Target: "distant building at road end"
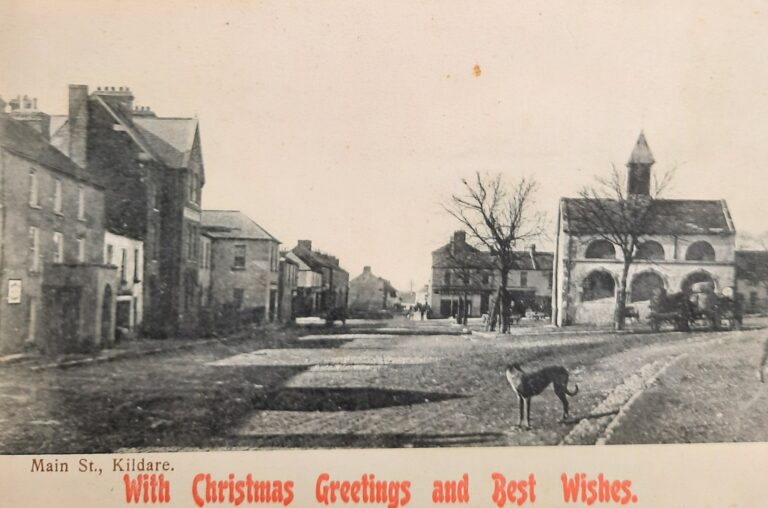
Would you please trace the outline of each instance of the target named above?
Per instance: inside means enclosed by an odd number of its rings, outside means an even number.
[[[654,199],[650,202],[652,222],[644,227],[651,233],[643,236],[634,261],[630,267],[627,283],[627,304],[637,310],[641,320],[647,318],[651,296],[658,287],[671,293],[687,290],[696,282],[711,281],[718,292],[735,284],[734,272],[735,230],[726,202],[722,200],[692,200]],[[582,218],[583,198],[562,198],[559,206],[555,260],[553,308],[553,322],[559,326],[578,323],[607,324],[612,323],[623,264],[622,254],[613,244],[601,238],[593,223]],[[642,132],[628,162],[628,193],[650,197],[651,167],[655,162]],[[606,198],[605,207],[618,206],[618,202]]]
[[[430,304],[433,317],[454,317],[459,311],[460,301],[467,301],[467,316],[477,317],[488,312],[499,289],[500,275],[495,259],[492,255],[469,244],[464,231],[456,231],[449,242],[432,253],[432,276]],[[516,265],[509,273],[507,289],[518,309],[539,310],[546,310],[550,307],[553,253],[537,251],[534,244],[527,249],[516,252]]]
[[[350,312],[372,312],[384,310],[392,310],[399,302],[397,290],[391,284],[388,280],[373,274],[372,270],[370,266],[364,266],[363,273],[350,281],[349,294],[349,308]]]

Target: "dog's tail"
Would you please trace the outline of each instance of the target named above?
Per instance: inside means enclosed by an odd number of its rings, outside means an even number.
[[[578,384],[574,384],[575,388],[573,391],[568,390],[568,388],[566,384],[565,392],[570,396],[574,396],[578,394],[579,390]]]

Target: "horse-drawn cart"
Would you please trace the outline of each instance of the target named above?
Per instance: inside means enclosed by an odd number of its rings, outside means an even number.
[[[651,327],[654,331],[659,331],[663,322],[671,323],[676,330],[689,331],[692,327],[705,326],[712,330],[717,330],[725,327],[732,330],[740,328],[742,321],[742,314],[740,302],[731,288],[726,288],[722,294],[716,294],[712,282],[700,282],[692,285],[690,291],[671,294],[667,294],[663,288],[655,291],[650,303],[650,314],[649,319]]]

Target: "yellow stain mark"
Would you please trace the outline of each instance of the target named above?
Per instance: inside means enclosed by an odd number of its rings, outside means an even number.
[[[476,77],[480,77],[482,73],[482,71],[478,63],[473,68],[473,75]]]

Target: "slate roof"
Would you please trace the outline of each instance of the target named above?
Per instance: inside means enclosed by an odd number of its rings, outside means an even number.
[[[742,250],[735,251],[736,279],[757,280],[768,280],[768,251]]]
[[[493,269],[497,267],[492,255],[467,244],[461,245],[451,253],[451,241],[433,252],[433,268],[460,268]],[[548,252],[532,252],[528,250],[515,251],[516,263],[512,270],[523,270],[527,271],[540,270],[552,270],[554,255]]]
[[[722,200],[667,200],[658,199],[651,202],[651,209],[652,219],[647,228],[647,234],[731,234],[735,231],[726,202]],[[573,234],[585,234],[598,233],[583,218],[583,212],[580,208],[580,203],[585,201],[581,198],[561,198],[561,206],[564,231]],[[605,207],[615,207],[618,215],[618,203],[614,200],[605,199]]]
[[[246,215],[239,211],[229,210],[202,210],[202,225],[207,235],[215,239],[236,239],[259,240],[270,240],[280,243],[278,240]]]
[[[198,127],[198,120],[194,118],[168,118],[149,116],[134,116],[133,123],[164,163],[171,167],[180,168],[188,166]]]
[[[33,128],[19,121],[15,120],[6,114],[0,112],[0,146],[13,154],[29,159],[51,169],[75,178],[95,185],[95,183],[87,178],[85,172],[66,155],[50,144],[48,140]]]
[[[324,253],[297,246],[290,250],[314,271],[320,271],[324,268],[329,268],[338,271],[347,272],[339,264],[338,258]]]
[[[311,267],[304,262],[304,261],[291,251],[287,251],[283,255],[286,259],[291,261],[298,265],[298,269],[301,271],[313,271]]]
[[[199,123],[196,118],[185,118],[146,116],[135,116],[120,103],[95,93],[90,96],[106,110],[119,123],[123,126],[131,137],[141,148],[145,152],[155,159],[172,168],[183,168],[188,166],[194,145]],[[68,115],[52,115],[50,129],[51,137],[51,143],[67,155],[69,142]]]

